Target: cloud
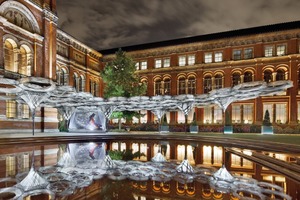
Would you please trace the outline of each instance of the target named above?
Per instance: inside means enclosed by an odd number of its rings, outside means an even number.
[[[66,32],[95,49],[100,50],[146,43],[211,33],[277,23],[296,20],[299,20],[299,13],[300,1],[294,0],[251,0],[212,0],[208,1],[196,0],[190,0],[186,1],[178,0],[137,0],[139,1],[125,0],[114,1],[110,0],[90,0],[86,1],[78,0],[67,1],[63,0],[57,0],[57,7],[59,19],[59,27]]]

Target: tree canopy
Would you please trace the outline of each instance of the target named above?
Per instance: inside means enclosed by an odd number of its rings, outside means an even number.
[[[101,74],[104,82],[104,98],[123,96],[121,97],[128,97],[135,96],[144,95],[146,91],[146,83],[141,83],[139,75],[135,73],[136,69],[135,63],[131,57],[127,56],[125,52],[120,49],[115,53],[115,59],[107,63],[104,69]]]

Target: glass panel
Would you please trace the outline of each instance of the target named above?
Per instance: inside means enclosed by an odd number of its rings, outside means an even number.
[[[268,110],[270,117],[270,121],[272,124],[273,120],[273,104],[263,104],[263,119],[264,119],[266,111],[267,110]]]
[[[212,123],[212,107],[205,107],[204,110],[204,119],[203,123],[209,124]]]
[[[165,58],[164,60],[163,67],[170,67],[170,58]]]
[[[273,56],[273,46],[265,46],[265,57],[269,57]]]
[[[285,124],[287,121],[287,104],[283,103],[285,104],[276,104],[276,123],[282,124],[280,123]]]
[[[155,68],[161,68],[162,63],[161,60],[162,59],[158,59],[156,60],[155,61]]]
[[[251,104],[244,104],[243,107],[243,119],[245,124],[252,124],[253,122],[253,105]]]
[[[242,51],[240,50],[234,50],[233,53],[233,59],[236,60],[240,60],[241,59]]]
[[[218,52],[216,53],[215,54],[215,62],[222,62],[223,61],[223,57],[222,52]]]
[[[232,105],[232,123],[241,123],[241,106],[239,105]]]
[[[186,56],[179,56],[179,66],[185,66],[186,64]]]
[[[194,65],[195,63],[195,55],[189,55],[188,58],[188,65]]]
[[[222,109],[218,106],[214,106],[214,123],[218,124],[222,124],[223,122]]]
[[[212,63],[212,53],[205,53],[205,63]]]

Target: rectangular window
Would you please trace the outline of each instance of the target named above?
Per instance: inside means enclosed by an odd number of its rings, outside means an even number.
[[[215,62],[222,62],[223,61],[223,57],[222,52],[217,52],[213,55],[215,56],[214,60],[215,58]]]
[[[241,60],[242,58],[242,51],[240,50],[234,50],[233,53],[233,59],[236,60]]]
[[[276,50],[276,54],[277,56],[281,56],[286,54],[286,45],[277,45]]]
[[[206,124],[211,124],[212,122],[212,107],[205,107],[204,110],[204,119],[203,123]]]
[[[249,59],[253,58],[253,48],[248,48],[244,49],[244,59]]]
[[[9,118],[16,118],[17,116],[17,104],[15,100],[7,100],[6,103],[6,117]]]
[[[285,124],[287,121],[287,104],[283,103],[279,104],[275,104],[276,106],[276,123],[281,124]]]
[[[186,64],[186,56],[179,56],[179,66],[185,66]]]
[[[214,123],[217,124],[221,124],[223,123],[223,119],[222,110],[219,106],[214,106]]]
[[[30,154],[26,153],[22,155],[22,171],[24,172],[29,170],[30,168],[30,164],[29,155]]]
[[[273,48],[275,47],[271,46],[265,46],[264,53],[266,58],[267,57],[272,57],[273,55],[273,51],[274,49]]]
[[[272,124],[273,120],[273,104],[268,103],[264,103],[266,104],[263,104],[263,121],[265,117],[266,110],[268,110],[270,118],[270,121]]]
[[[195,55],[188,55],[188,65],[194,65],[195,63]]]
[[[205,53],[204,56],[204,62],[207,63],[212,63],[212,53]]]
[[[142,70],[147,69],[147,61],[142,61],[141,64],[141,68]]]
[[[236,105],[232,105],[232,123],[239,123],[237,124],[241,123],[241,108],[240,104]]]
[[[156,59],[155,62],[155,68],[161,68],[162,66],[162,64],[161,59]]]
[[[251,104],[244,104],[243,107],[243,119],[245,124],[252,124],[253,122],[253,105]]]
[[[138,61],[135,65],[137,71],[138,70],[140,69],[139,64],[139,62]]]
[[[22,118],[25,119],[29,119],[30,115],[29,116],[30,111],[29,113],[30,110],[28,105],[24,104],[22,104]]]
[[[164,61],[163,66],[164,67],[170,67],[170,58],[164,58],[163,63]]]
[[[12,155],[10,155],[6,157],[6,175],[8,176],[12,176],[16,175],[16,157]]]

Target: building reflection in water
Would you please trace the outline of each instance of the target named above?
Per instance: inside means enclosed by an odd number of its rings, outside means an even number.
[[[34,163],[36,168],[51,171],[51,168],[45,168],[45,166],[54,166],[63,157],[64,153],[71,149],[74,152],[82,152],[70,155],[78,160],[95,159],[95,157],[103,159],[104,155],[99,151],[116,150],[122,151],[131,148],[134,152],[139,151],[145,155],[135,159],[141,161],[148,161],[159,152],[168,160],[176,165],[180,164],[182,160],[186,159],[194,166],[218,169],[224,164],[231,174],[256,179],[256,180],[274,184],[283,188],[283,192],[289,195],[294,199],[299,199],[300,191],[300,185],[297,183],[267,168],[261,166],[237,155],[226,152],[222,146],[209,145],[198,143],[189,143],[169,141],[154,142],[126,141],[112,141],[104,143],[100,143],[61,145],[48,145],[35,147],[29,146],[1,149],[1,153],[0,160],[1,164],[0,177],[0,188],[8,188],[14,186],[17,182],[15,176],[29,171],[32,158],[32,151],[34,148]],[[83,185],[63,198],[68,199],[97,199],[103,195],[111,195],[111,199],[124,199],[125,195],[129,199],[145,200],[150,199],[229,199],[240,199],[231,193],[222,193],[212,188],[209,184],[198,179],[190,181],[174,180],[163,180],[165,181],[153,180],[139,181],[127,179],[120,181],[112,180],[105,176],[99,176],[98,179],[94,179],[90,185]],[[268,156],[287,162],[295,162],[294,155],[272,153],[268,151]],[[16,195],[8,191],[0,193],[0,199],[9,199]],[[50,199],[46,194],[35,194],[25,199]],[[254,199],[260,199],[254,194],[247,194],[241,190],[238,194],[250,197]],[[251,150],[237,150],[251,156]],[[284,199],[272,194],[267,198],[274,199]],[[78,180],[83,180],[85,178],[82,174]],[[80,164],[84,167],[84,162]],[[58,186],[63,188],[63,185]]]

